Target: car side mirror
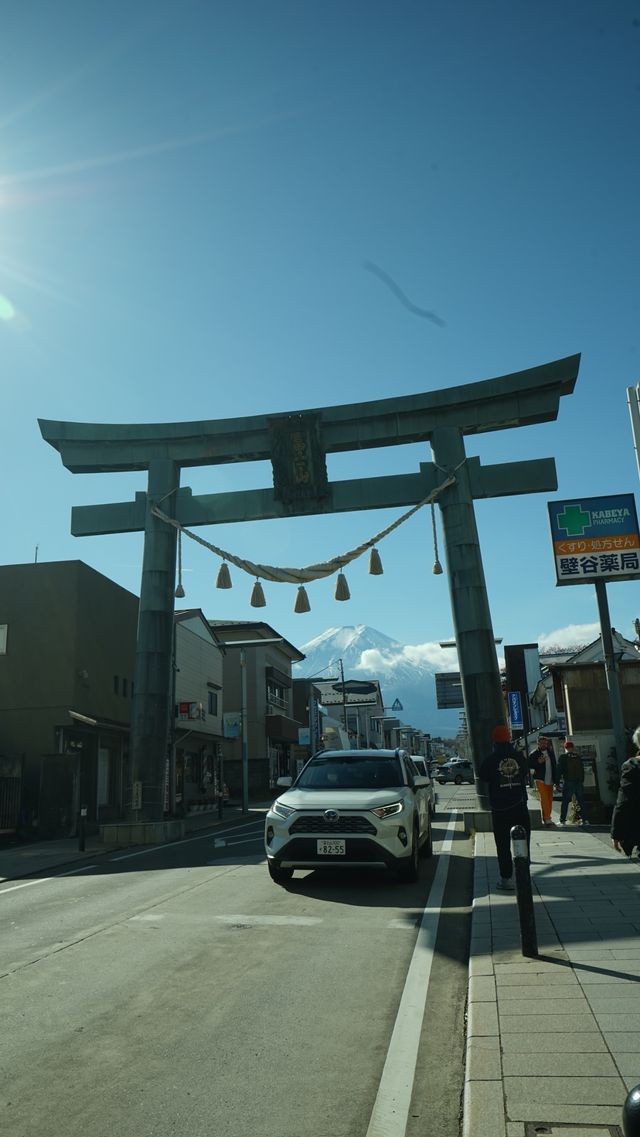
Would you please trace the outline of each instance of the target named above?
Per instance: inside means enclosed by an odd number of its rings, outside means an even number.
[[[284,788],[290,788],[293,783],[293,778],[290,776],[282,776],[277,779],[276,786]]]
[[[430,783],[430,779],[423,775],[419,775],[414,777],[413,782],[415,788],[421,788],[428,787]]]

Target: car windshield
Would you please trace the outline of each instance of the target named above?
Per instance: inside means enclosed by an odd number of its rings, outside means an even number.
[[[302,772],[296,784],[296,788],[313,789],[354,789],[358,788],[381,789],[404,785],[404,779],[400,761],[394,757],[383,759],[367,756],[343,755],[319,756],[311,760]]]

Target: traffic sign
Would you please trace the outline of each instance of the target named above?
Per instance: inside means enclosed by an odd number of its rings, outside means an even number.
[[[523,730],[524,726],[521,695],[519,691],[512,691],[507,693],[509,717],[512,730]]]
[[[640,575],[640,533],[633,493],[607,497],[574,499],[548,503],[549,514],[558,585],[593,583],[598,579],[606,581],[637,579]]]

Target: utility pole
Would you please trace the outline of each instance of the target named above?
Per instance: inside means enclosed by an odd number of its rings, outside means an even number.
[[[345,731],[348,738],[348,728],[346,704],[346,695],[344,674],[343,661],[340,657],[338,661],[340,666],[342,690],[343,708],[343,719]]]

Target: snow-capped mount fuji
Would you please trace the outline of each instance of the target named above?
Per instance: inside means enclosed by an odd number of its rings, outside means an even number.
[[[294,667],[294,677],[339,677],[341,659],[346,679],[376,679],[380,682],[385,706],[389,706],[398,698],[404,707],[398,715],[403,722],[433,734],[450,736],[458,726],[458,712],[437,710],[434,672],[442,670],[454,670],[458,667],[455,654],[449,651],[446,656],[437,644],[405,645],[366,625],[330,628],[299,648],[307,658]]]

